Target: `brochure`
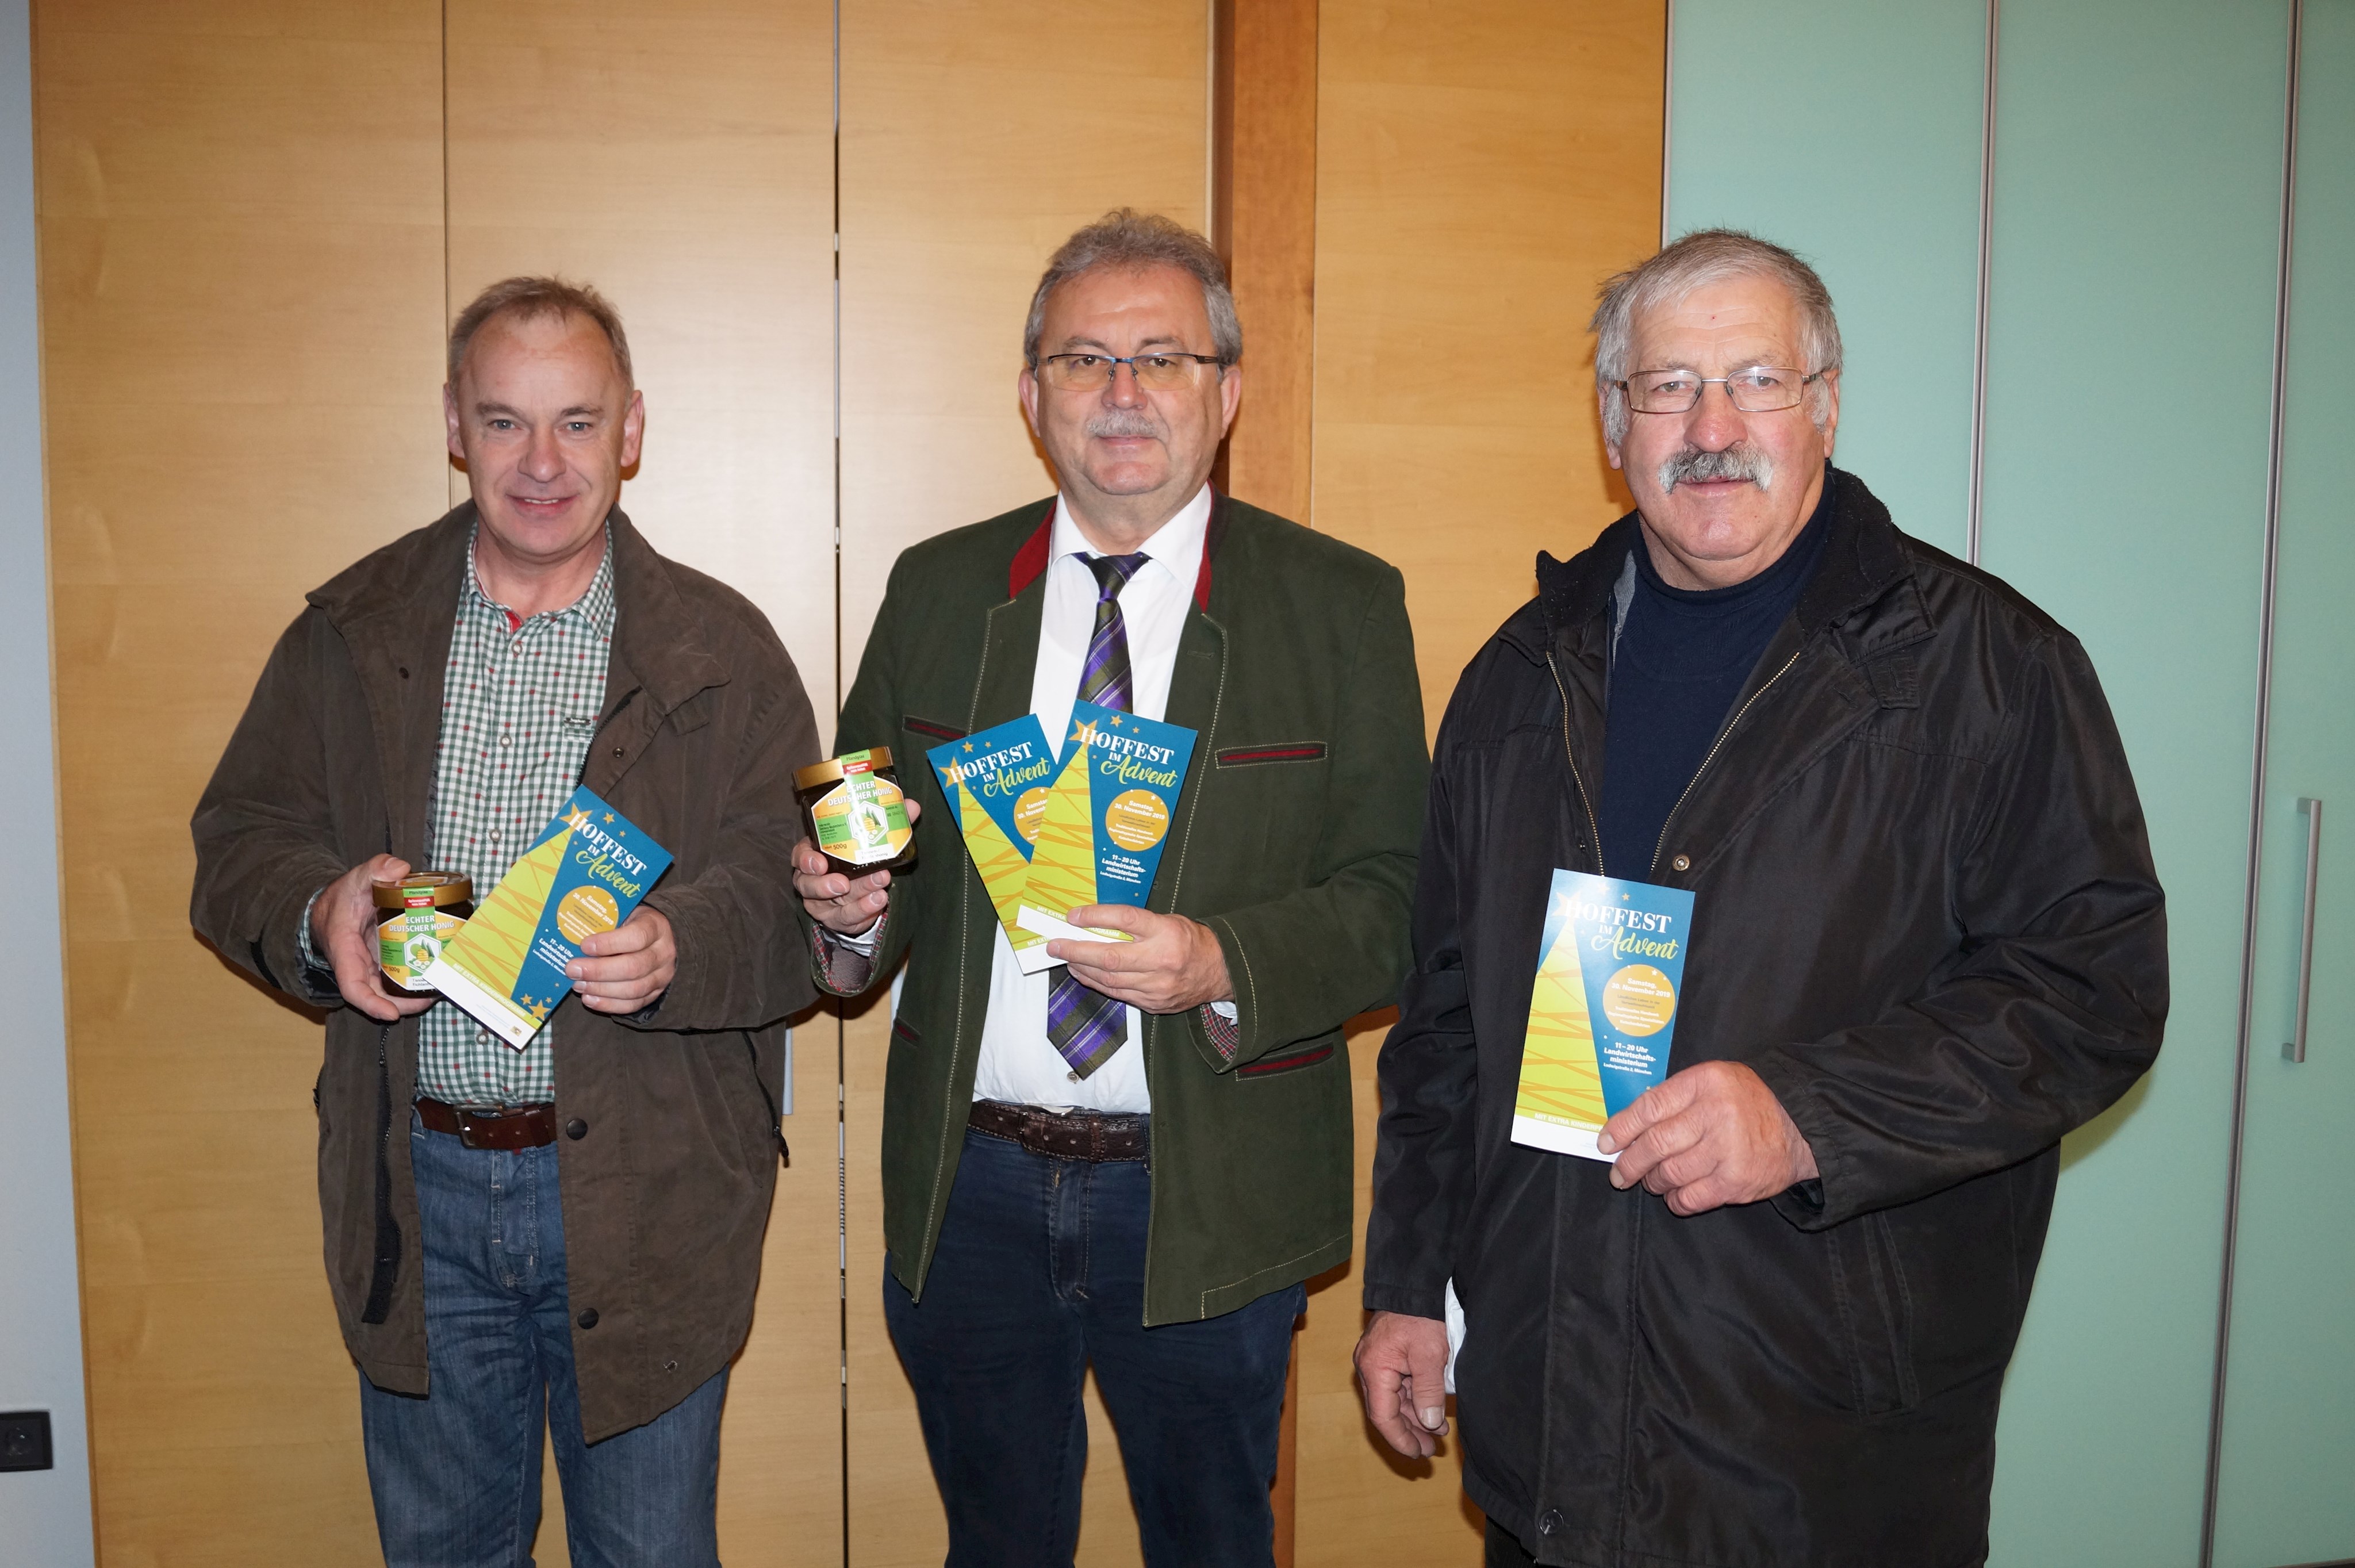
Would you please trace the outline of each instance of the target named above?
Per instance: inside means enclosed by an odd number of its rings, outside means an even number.
[[[529,1042],[572,987],[564,971],[589,935],[618,927],[673,861],[669,853],[586,787],[577,789],[562,810],[511,868],[426,973],[436,988],[518,1051]]]
[[[1019,718],[930,750],[926,754],[1006,933],[1018,953],[1047,939],[1019,927],[1015,921],[1047,803],[1055,759],[1037,716],[1026,713]]]
[[[1513,1142],[1611,1162],[1594,1145],[1603,1124],[1666,1076],[1694,906],[1691,891],[1556,869],[1549,893],[1515,1107]]]
[[[1146,905],[1191,761],[1197,733],[1189,730],[1079,700],[1047,798],[1016,921],[1042,944],[1017,950],[1027,974],[1060,963],[1046,955],[1042,939],[1056,936],[1087,940],[1131,940],[1121,932],[1070,925],[1069,912],[1089,904]]]

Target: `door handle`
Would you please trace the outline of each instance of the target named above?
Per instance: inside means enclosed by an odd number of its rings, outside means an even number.
[[[2319,869],[2319,846],[2323,802],[2318,798],[2300,797],[2297,810],[2307,818],[2307,837],[2297,995],[2293,1039],[2283,1046],[2283,1056],[2294,1064],[2306,1061],[2310,1008]]]

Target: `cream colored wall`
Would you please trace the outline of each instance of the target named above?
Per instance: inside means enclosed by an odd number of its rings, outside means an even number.
[[[272,644],[312,585],[444,506],[437,401],[442,295],[440,6],[413,0],[310,5],[296,27],[251,5],[44,0],[35,10],[44,352],[68,997],[97,1535],[101,1562],[183,1565],[366,1561],[375,1540],[359,1451],[356,1372],[339,1343],[321,1262],[310,1085],[320,1059],[319,1029],[199,945],[187,929],[191,810]]]

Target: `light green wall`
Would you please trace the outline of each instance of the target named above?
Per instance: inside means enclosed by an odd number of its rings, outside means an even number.
[[[2287,14],[2286,0],[2016,0],[2003,8],[1998,61],[1983,560],[2078,634],[2095,659],[2134,762],[2171,910],[2174,1007],[2160,1066],[2118,1109],[2068,1141],[2060,1203],[2022,1345],[2007,1385],[1992,1531],[1997,1568],[2189,1568],[2197,1553],[2219,1281],[2254,709]],[[1835,293],[1849,350],[1838,459],[1890,501],[1901,526],[1960,554],[1967,507],[1986,12],[1983,4],[1680,0],[1675,7],[1668,207],[1672,231],[1728,222],[1792,245],[1817,263]],[[1791,123],[1764,125],[1751,105],[1765,91],[1796,100]]]
[[[2345,962],[2355,933],[2355,507],[2349,504],[2346,463],[2355,401],[2355,0],[2309,0],[2306,5],[2278,565],[2273,648],[2261,934],[2256,970],[2216,1568],[2262,1568],[2340,1557],[2355,1548],[2355,1150],[2347,1112],[2355,1103],[2355,971]],[[2307,1061],[2292,1064],[2279,1049],[2294,1031],[2308,826],[2296,808],[2301,795],[2326,802]]]
[[[2172,1007],[2161,1062],[2137,1095],[2068,1142],[2064,1183],[2026,1333],[2007,1386],[1993,1527],[1997,1564],[2146,1567],[2194,1561],[2203,1487],[2230,1130],[2258,653],[2286,67],[2286,5],[2280,0],[2075,0],[2005,7],[1998,78],[1983,560],[2077,633],[2096,663],[2133,760],[2170,911]]]
[[[1985,14],[1979,0],[1678,0],[1674,8],[1668,203],[1670,235],[1714,226],[1743,229],[1802,252],[1826,279],[1838,312],[1846,359],[1836,462],[1862,477],[1906,530],[1957,555],[1965,551],[1974,379]]]

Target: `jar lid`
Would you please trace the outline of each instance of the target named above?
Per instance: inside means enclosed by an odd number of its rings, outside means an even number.
[[[796,790],[805,790],[835,782],[848,773],[872,772],[892,766],[892,754],[888,747],[876,747],[866,751],[851,752],[797,770],[794,775]]]
[[[457,873],[429,871],[415,873],[395,881],[375,881],[371,884],[375,907],[389,910],[429,907],[442,908],[472,901],[472,885],[470,877]]]

